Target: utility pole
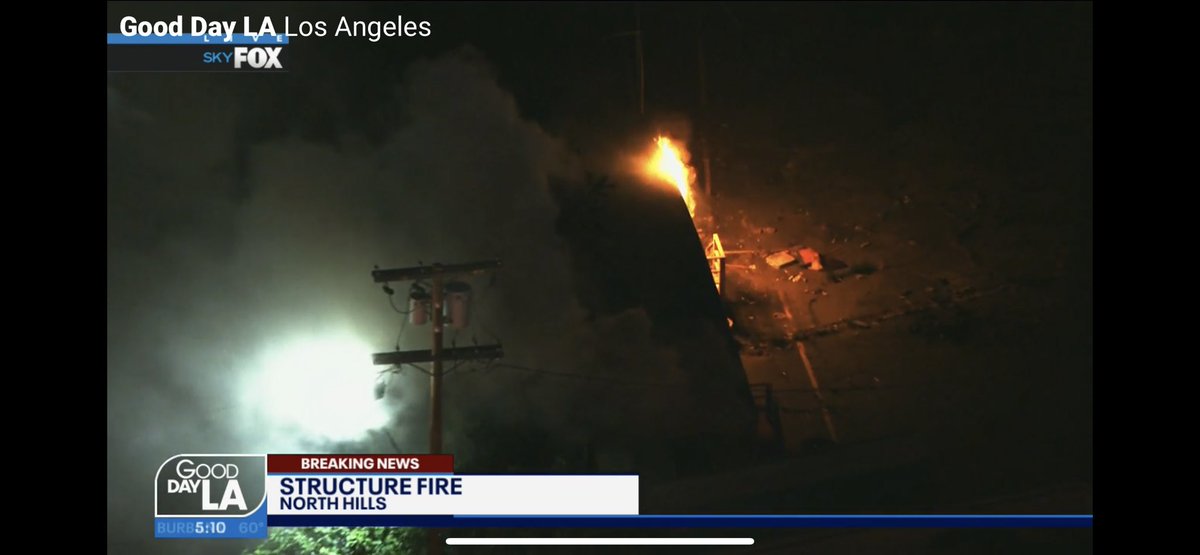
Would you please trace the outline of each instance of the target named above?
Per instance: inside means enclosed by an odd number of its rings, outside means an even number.
[[[437,454],[442,452],[443,445],[442,438],[442,405],[441,401],[442,363],[443,327],[444,279],[442,273],[438,273],[433,276],[432,306],[433,336],[431,355],[433,366],[430,388],[431,403],[430,426],[429,440],[431,453]]]
[[[477,274],[500,267],[500,260],[491,260],[463,264],[423,266],[372,271],[374,283],[387,283],[393,281],[413,281],[423,279],[431,279],[433,287],[431,303],[433,331],[432,345],[430,350],[398,351],[373,354],[374,365],[394,365],[408,363],[433,362],[430,385],[430,414],[429,453],[438,454],[443,451],[442,430],[442,396],[443,360],[454,360],[495,359],[504,356],[501,345],[493,345],[446,349],[443,348],[444,327],[445,278]],[[428,532],[428,555],[440,555],[442,551],[440,534],[431,528]]]
[[[605,37],[604,40],[620,37],[627,37],[632,35],[635,39],[635,48],[638,78],[638,90],[639,116],[645,116],[645,70],[644,65],[643,42],[640,20],[640,9],[636,3],[634,6],[635,14],[635,29],[632,31],[622,31]]]
[[[431,350],[397,351],[373,354],[373,362],[377,365],[388,365],[423,362],[433,362],[430,389],[431,408],[430,421],[430,453],[437,454],[442,452],[442,360],[455,360],[497,358],[502,357],[502,346],[496,345],[445,350],[443,346],[444,326],[444,290],[446,278],[477,274],[500,267],[500,260],[491,260],[464,264],[423,266],[397,269],[377,270],[371,272],[375,283],[431,279],[433,284],[432,305],[433,340]]]
[[[643,48],[643,40],[640,22],[640,8],[635,3],[635,25],[636,51],[639,74],[639,115],[645,116],[645,78]]]

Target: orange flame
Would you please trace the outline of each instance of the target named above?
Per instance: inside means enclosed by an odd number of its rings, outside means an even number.
[[[687,163],[687,151],[665,136],[657,136],[655,140],[656,148],[655,152],[648,162],[646,169],[651,175],[676,187],[680,193],[686,205],[691,216],[695,217],[695,201],[691,188],[695,181],[695,171]]]

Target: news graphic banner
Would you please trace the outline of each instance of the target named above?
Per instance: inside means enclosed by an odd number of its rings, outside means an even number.
[[[389,526],[451,528],[499,527],[636,528],[947,527],[1030,527],[1075,528],[1092,526],[1092,514],[967,514],[657,515],[639,514],[639,478],[635,475],[498,475],[454,474],[452,455],[335,455],[187,454],[174,456],[162,463],[155,477],[155,538],[267,538],[267,527],[350,527]]]
[[[290,43],[288,33],[277,33],[270,19],[266,18],[257,24],[247,17],[242,21],[212,21],[196,16],[186,18],[182,15],[171,20],[141,21],[131,15],[120,19],[118,32],[107,33],[107,71],[126,72],[189,71],[208,72],[282,72],[287,70],[286,46]]]
[[[340,37],[378,42],[385,39],[425,38],[432,36],[432,22],[404,17],[401,13],[391,18],[376,20],[358,20],[345,17],[329,20],[310,20],[285,16],[240,16],[227,19],[216,19],[183,14],[165,19],[141,19],[132,15],[123,15],[116,23],[117,29],[107,29],[107,67],[109,72],[287,72],[289,67],[288,50],[291,38],[309,38]]]
[[[639,483],[637,475],[454,475],[452,455],[179,455],[164,462],[156,478],[156,538],[265,538],[267,525],[276,526],[420,526],[467,516],[493,517],[548,516],[626,516],[639,514]]]
[[[240,454],[191,454],[172,457],[161,465],[155,477],[155,538],[267,538],[267,510],[266,497],[267,456]]]

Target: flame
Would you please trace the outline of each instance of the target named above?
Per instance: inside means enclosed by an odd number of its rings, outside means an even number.
[[[667,137],[661,135],[655,138],[656,150],[647,165],[646,170],[654,177],[665,181],[678,189],[686,205],[691,216],[695,216],[695,201],[691,188],[695,181],[695,171],[687,163],[687,151]]]
[[[682,143],[677,143],[664,135],[659,135],[654,140],[655,148],[653,154],[644,160],[643,171],[652,179],[663,181],[675,187],[680,194],[694,223],[697,223],[696,231],[708,262],[717,291],[721,293],[725,253],[718,235],[714,231],[711,241],[706,243],[704,239],[705,233],[700,229],[696,220],[696,202],[693,192],[696,176],[695,170],[688,164],[689,156]]]

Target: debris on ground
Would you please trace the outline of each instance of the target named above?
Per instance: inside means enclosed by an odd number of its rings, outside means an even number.
[[[865,248],[871,245],[871,242],[867,241],[868,242],[864,242],[859,245],[859,248]]]
[[[855,319],[857,320],[852,320],[848,323],[853,327],[861,329],[866,329],[872,327],[869,323],[862,320]]]
[[[771,266],[777,269],[780,269],[791,264],[796,262],[796,258],[791,255],[787,250],[777,252],[765,257],[766,262]]]
[[[806,247],[799,251],[800,258],[804,264],[814,271],[818,271],[822,270],[822,267],[820,259],[820,255],[816,250]]]
[[[772,316],[773,316],[774,319],[781,320],[786,318],[786,314],[782,312],[774,312]]]
[[[799,273],[794,275],[789,278],[789,281],[795,283],[799,282],[804,279],[804,275],[803,273]]]
[[[750,356],[764,356],[767,354],[766,345],[760,342],[752,342],[743,338],[737,337],[736,339],[743,353]]]

